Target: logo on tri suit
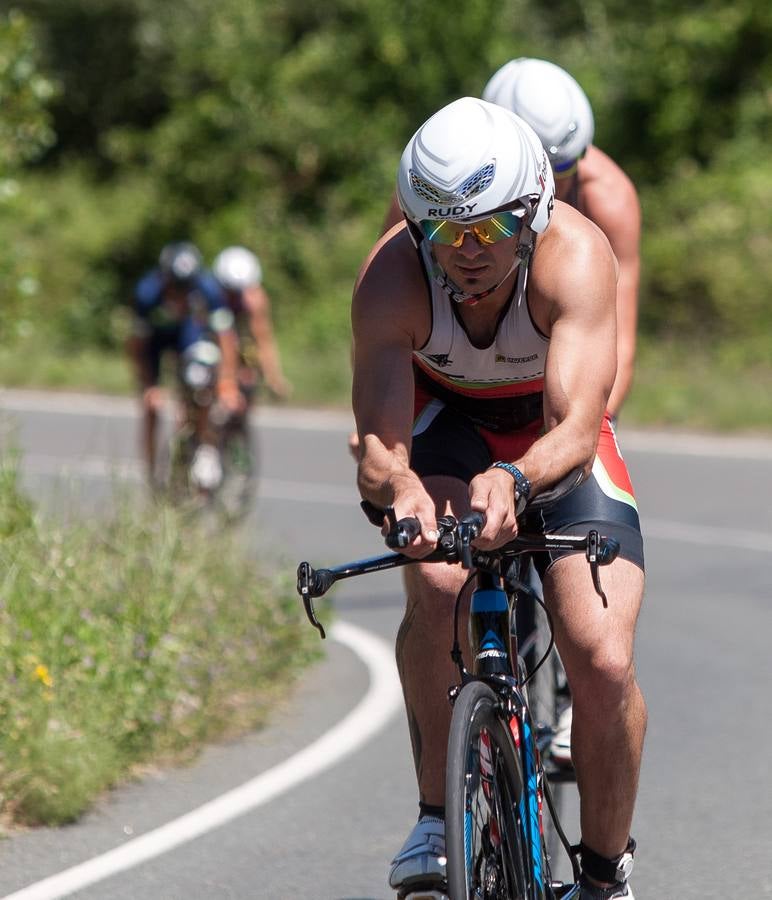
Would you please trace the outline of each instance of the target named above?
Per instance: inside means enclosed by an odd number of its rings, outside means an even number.
[[[501,363],[517,365],[528,363],[538,358],[538,354],[533,354],[522,357],[512,357],[497,353],[495,357],[495,363]]]
[[[439,368],[444,368],[452,364],[453,361],[449,359],[449,354],[428,354],[427,357],[429,359]]]

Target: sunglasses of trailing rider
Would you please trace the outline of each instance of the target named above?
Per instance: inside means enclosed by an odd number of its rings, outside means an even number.
[[[517,236],[522,227],[525,210],[514,211],[506,210],[497,213],[487,218],[472,222],[445,220],[421,220],[419,224],[423,235],[431,242],[448,246],[461,247],[465,233],[470,233],[481,245],[491,245],[505,239]]]

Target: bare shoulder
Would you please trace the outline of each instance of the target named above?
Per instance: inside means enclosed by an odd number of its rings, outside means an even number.
[[[621,239],[633,237],[637,240],[640,230],[640,205],[637,191],[631,179],[617,163],[597,147],[592,146],[580,164],[580,179],[582,204],[584,213],[603,230],[615,247]]]
[[[549,229],[537,240],[529,285],[529,298],[539,306],[537,321],[541,325],[545,318],[551,323],[557,315],[575,308],[587,308],[588,304],[613,302],[616,288],[617,262],[606,235],[597,225],[566,203],[557,200]]]
[[[396,333],[409,335],[415,347],[425,342],[430,324],[430,313],[427,282],[416,250],[404,225],[397,224],[384,234],[375,245],[360,270],[355,286],[352,305],[352,320],[355,337],[361,337],[363,333],[373,337],[377,335],[385,338]]]

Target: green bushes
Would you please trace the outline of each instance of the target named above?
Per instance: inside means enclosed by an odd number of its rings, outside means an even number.
[[[302,379],[305,359],[315,366],[296,395],[302,401],[345,397],[349,298],[357,269],[381,226],[401,149],[417,125],[439,106],[462,94],[478,94],[497,66],[517,55],[542,56],[567,66],[585,87],[596,111],[596,143],[628,169],[642,193],[645,231],[641,327],[643,341],[686,340],[695,343],[713,367],[770,366],[768,218],[772,173],[765,161],[772,131],[772,15],[769,5],[743,0],[728,5],[706,0],[679,7],[657,0],[631,6],[618,0],[559,0],[548,7],[519,0],[504,6],[480,0],[448,6],[409,0],[349,0],[321,6],[308,0],[201,0],[195,3],[130,0],[14,0],[35,27],[45,71],[61,88],[50,106],[57,142],[7,197],[0,188],[0,243],[11,261],[0,287],[0,313],[8,323],[6,340],[31,327],[58,344],[118,347],[121,333],[112,313],[166,240],[188,237],[198,242],[210,259],[227,242],[252,245],[262,260],[288,365]],[[96,48],[83,66],[84,47]]]
[[[203,741],[259,724],[276,696],[317,648],[311,631],[301,623],[302,610],[290,582],[246,562],[233,537],[206,535],[171,509],[124,509],[108,522],[71,522],[65,529],[42,520],[17,488],[13,467],[0,468],[0,757],[0,813],[26,823],[62,823],[77,817],[103,789],[126,777],[136,762],[193,753]]]

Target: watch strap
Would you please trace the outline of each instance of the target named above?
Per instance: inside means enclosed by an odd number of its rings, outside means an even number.
[[[522,512],[530,496],[531,488],[531,483],[521,470],[512,463],[501,461],[495,461],[489,468],[499,468],[508,472],[514,480],[515,489],[516,513],[518,515]]]

